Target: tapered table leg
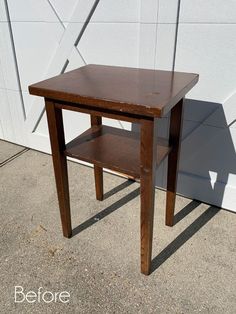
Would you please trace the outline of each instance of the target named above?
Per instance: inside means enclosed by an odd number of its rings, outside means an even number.
[[[166,226],[173,226],[174,222],[174,212],[176,196],[177,178],[180,147],[181,140],[182,124],[183,99],[178,102],[178,104],[172,108],[171,113],[170,121],[169,136],[169,145],[173,147],[168,157],[168,164],[167,185],[166,208]]]
[[[63,234],[67,238],[71,237],[72,232],[71,223],[70,207],[68,179],[67,162],[66,158],[64,154],[65,146],[64,130],[63,125],[62,110],[55,107],[55,105],[53,102],[46,100],[45,102],[48,122],[49,132],[50,137],[52,154],[54,169],[57,190],[60,212]]]
[[[140,151],[141,169],[140,181],[141,187],[141,272],[147,276],[150,272],[151,266],[152,248],[153,228],[154,208],[155,186],[155,171],[156,167],[157,145],[156,141],[157,137],[157,124],[155,119],[150,120],[142,120],[141,123],[141,153]]]
[[[102,201],[103,199],[103,168],[96,165],[94,165],[94,173],[95,183],[96,195],[96,199]],[[102,123],[102,117],[98,116],[91,115],[91,126],[95,126],[103,124]]]

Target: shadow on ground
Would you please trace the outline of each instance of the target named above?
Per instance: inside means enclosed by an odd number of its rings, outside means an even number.
[[[173,254],[182,246],[196,233],[216,215],[221,209],[213,206],[209,206],[209,208],[204,212],[193,222],[183,231],[170,243],[152,260],[152,267],[151,272],[156,270]],[[72,236],[78,235],[79,233],[97,223],[135,198],[140,195],[140,190],[141,189],[137,188],[114,203],[101,211],[73,229]],[[183,219],[202,203],[196,200],[193,200],[188,204],[174,216],[174,226]],[[127,180],[122,183],[109,191],[104,195],[104,200],[111,196],[133,184],[135,182],[131,180]]]

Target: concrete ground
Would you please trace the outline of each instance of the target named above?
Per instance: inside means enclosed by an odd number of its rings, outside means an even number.
[[[156,189],[156,200],[153,247],[153,268],[150,276],[140,275],[139,236],[139,185],[109,173],[104,175],[106,197],[103,202],[95,201],[93,169],[69,161],[69,170],[72,217],[74,235],[70,240],[62,237],[51,156],[0,141],[0,161],[2,165],[0,172],[0,205],[1,211],[0,228],[1,232],[0,243],[0,313],[164,313],[236,313],[236,214],[181,197],[177,197],[176,212],[176,225],[172,228],[164,226],[165,200],[165,192]],[[68,291],[71,295],[69,303],[65,304],[56,302],[14,303],[14,286],[22,286],[25,292],[32,290],[37,292],[40,286],[43,291],[59,292]]]

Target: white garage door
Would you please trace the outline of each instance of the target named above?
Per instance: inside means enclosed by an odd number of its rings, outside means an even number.
[[[36,1],[30,0],[0,0],[0,7],[0,138],[46,152],[50,152],[46,120],[42,100],[28,94],[28,85],[41,80],[89,63],[106,64],[149,68],[172,69],[200,73],[200,82],[188,96],[186,100],[179,182],[178,189],[182,194],[236,211],[236,156],[235,152],[236,142],[236,64],[235,60],[236,48],[235,36],[236,32],[236,1],[230,1],[230,5],[219,0],[213,1],[119,0],[115,1],[105,0],[40,0]],[[78,113],[64,112],[66,140],[70,140],[89,126],[89,117]],[[166,163],[164,163],[157,173],[157,185],[165,187]],[[168,119],[163,119],[160,124],[159,132],[163,136],[167,135]],[[132,127],[127,123],[117,121],[105,120],[106,123],[125,128]]]

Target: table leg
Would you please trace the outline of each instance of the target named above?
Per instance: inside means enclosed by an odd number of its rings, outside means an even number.
[[[178,167],[180,148],[181,139],[182,123],[182,117],[183,99],[178,102],[178,104],[172,108],[171,113],[170,121],[169,136],[169,143],[172,149],[168,157],[168,164],[167,185],[166,208],[166,226],[173,226],[174,222],[174,212],[176,196],[177,179]]]
[[[96,199],[102,201],[103,199],[103,168],[96,165],[94,165],[94,173],[95,183],[96,195]],[[102,123],[102,117],[98,116],[91,115],[91,126],[101,125]]]
[[[67,162],[66,158],[64,154],[65,146],[64,130],[63,126],[62,109],[56,108],[54,103],[46,100],[45,103],[48,122],[49,133],[50,137],[52,154],[54,169],[57,191],[63,232],[63,235],[68,238],[71,237],[72,232],[71,225],[70,205],[69,194],[68,175],[67,166]]]
[[[157,150],[156,152],[157,145],[156,141],[157,137],[157,126],[156,119],[151,120],[141,120],[141,150],[140,154],[141,166],[140,182],[141,186],[141,272],[147,276],[150,272],[151,266],[152,248],[153,228],[154,208],[155,186],[155,176],[156,162]]]

